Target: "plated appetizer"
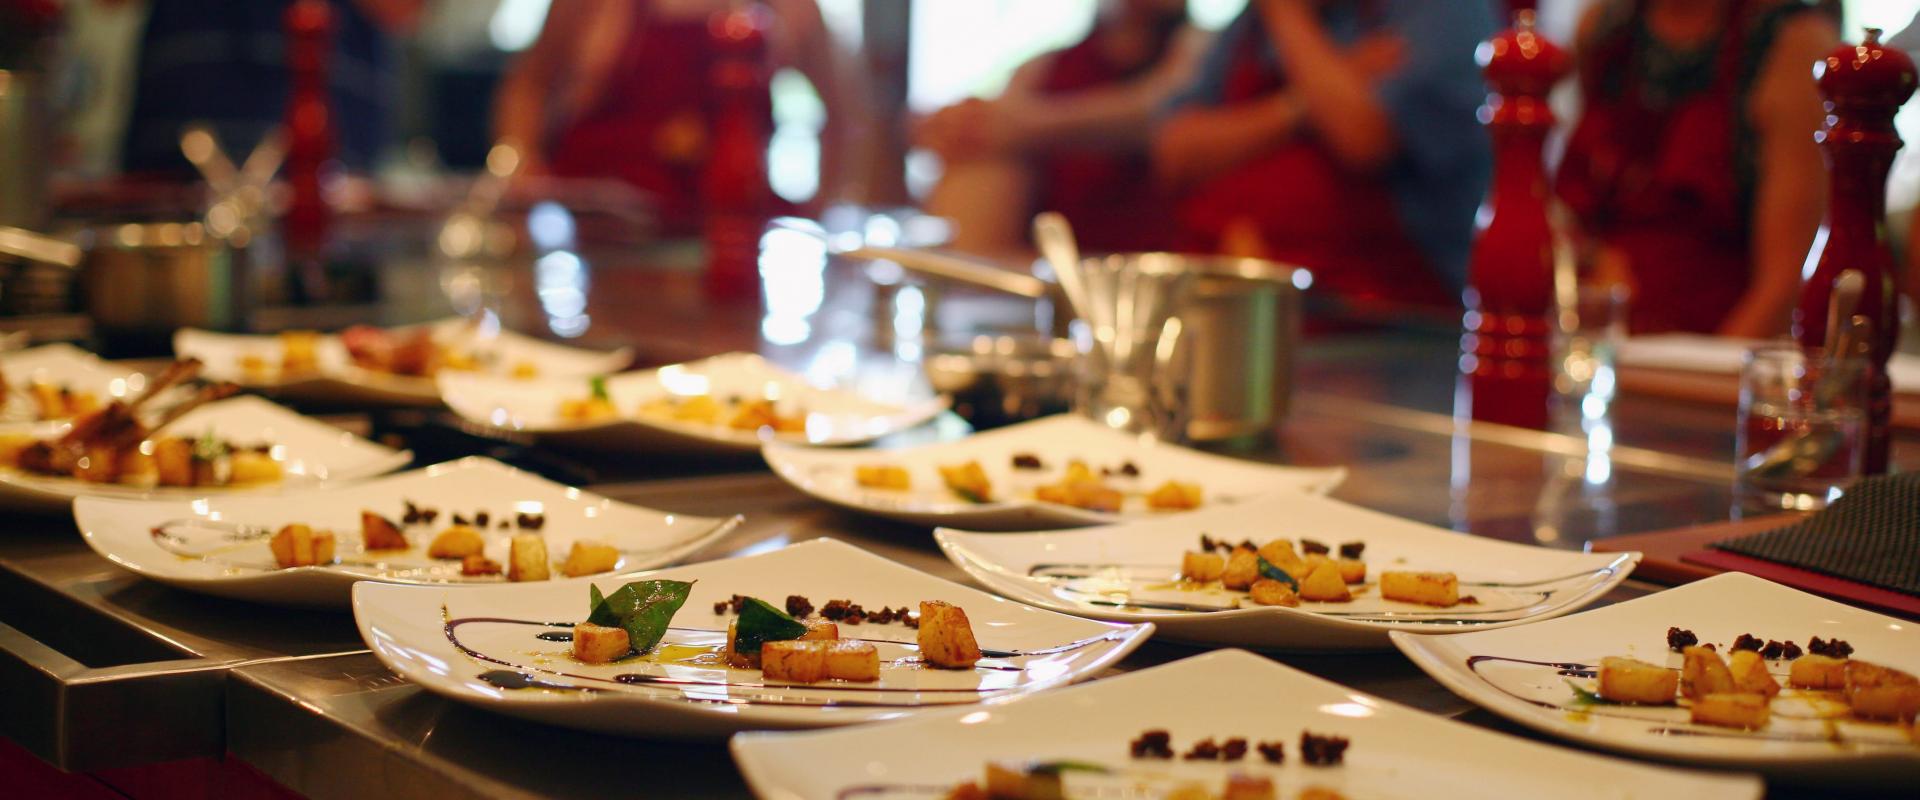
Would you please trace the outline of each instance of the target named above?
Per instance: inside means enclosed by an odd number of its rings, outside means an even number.
[[[1198,484],[1169,479],[1148,491],[1137,484],[1141,471],[1131,460],[1116,468],[1103,467],[1097,472],[1084,461],[1071,458],[1057,479],[1016,481],[1017,492],[1036,501],[1109,514],[1121,512],[1134,496],[1149,511],[1191,510],[1202,506],[1202,489]],[[935,466],[942,484],[955,496],[969,503],[986,504],[997,500],[994,482],[977,459],[957,464]],[[908,492],[914,488],[910,472],[903,466],[884,464],[867,464],[854,467],[855,483],[864,488]],[[1039,457],[1026,452],[1011,457],[1011,468],[1016,473],[1043,473],[1046,468]]]
[[[1527,627],[1524,632],[1490,631],[1435,637],[1394,636],[1394,642],[1423,669],[1464,698],[1530,727],[1590,744],[1656,758],[1759,770],[1800,780],[1863,782],[1920,774],[1920,746],[1912,722],[1920,707],[1920,639],[1910,624],[1834,603],[1747,575],[1729,573],[1599,609]]]
[[[1368,565],[1361,559],[1366,543],[1359,541],[1341,543],[1339,556],[1334,558],[1328,545],[1309,538],[1300,539],[1302,557],[1288,538],[1273,539],[1256,547],[1251,540],[1229,545],[1201,533],[1199,550],[1186,551],[1181,560],[1178,589],[1211,593],[1245,592],[1244,598],[1234,597],[1231,607],[1254,605],[1300,607],[1302,602],[1346,604],[1375,589],[1385,601],[1443,608],[1480,603],[1475,595],[1460,595],[1458,578],[1453,572],[1380,571],[1377,585],[1367,581]],[[1112,574],[1124,572],[1121,567],[1113,567]]]
[[[352,365],[361,369],[402,377],[430,378],[443,370],[472,372],[495,366],[515,378],[535,378],[540,372],[532,360],[521,359],[505,365],[497,364],[499,353],[483,346],[474,324],[462,326],[416,326],[391,330],[360,324],[341,331],[336,338]],[[249,350],[238,356],[238,366],[246,377],[259,383],[314,376],[321,372],[322,333],[310,330],[290,330],[273,335],[277,346]]]
[[[45,431],[50,423],[60,423],[101,410],[109,401],[127,398],[144,390],[146,378],[141,373],[103,361],[90,352],[65,344],[51,344],[22,350],[0,353],[0,430],[25,431]]]
[[[733,395],[722,398],[702,393],[659,397],[642,402],[635,411],[640,416],[670,423],[723,427],[729,430],[750,432],[768,429],[780,434],[805,433],[807,414],[803,408],[793,408],[783,411],[777,398]],[[579,423],[596,423],[617,420],[623,415],[607,388],[606,378],[597,376],[588,380],[588,393],[585,397],[562,400],[557,413],[562,420]]]
[[[1499,797],[1606,798],[1759,798],[1762,783],[1754,776],[1663,768],[1530,741],[1387,702],[1244,651],[1221,650],[1007,703],[932,711],[898,723],[803,733],[750,732],[735,736],[731,747],[742,774],[759,797],[795,800],[990,798],[1137,798],[1141,800],[1325,800],[1336,797],[1441,800]]]
[[[893,718],[925,708],[976,704],[988,699],[1029,693],[1087,678],[1140,644],[1151,628],[1094,623],[1005,602],[898,565],[839,542],[818,540],[759,555],[684,566],[593,585],[551,583],[449,590],[364,584],[355,588],[355,614],[373,651],[393,669],[434,692],[496,710],[562,725],[625,733],[707,737],[751,727],[814,727]],[[848,576],[860,576],[858,591],[889,603],[872,611],[841,599],[814,605],[847,589]]]

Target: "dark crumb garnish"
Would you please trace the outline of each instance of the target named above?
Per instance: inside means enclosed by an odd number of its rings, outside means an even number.
[[[503,519],[500,522],[498,526],[497,526],[499,530],[506,530],[511,527],[511,523],[508,521]]]
[[[785,602],[786,612],[797,619],[805,617],[811,614],[814,607],[808,598],[798,595],[790,595]]]
[[[1129,459],[1121,465],[1118,470],[1119,474],[1129,477],[1138,477],[1141,473],[1139,467]]]
[[[457,512],[451,513],[451,521],[454,526],[469,526],[471,523],[469,519]]]
[[[1667,633],[1667,644],[1669,649],[1674,652],[1681,652],[1684,648],[1698,643],[1698,638],[1692,631],[1675,627],[1670,627]]]
[[[1168,759],[1173,758],[1174,754],[1170,745],[1170,733],[1165,730],[1150,730],[1143,733],[1129,744],[1129,750],[1133,758],[1145,758]]]
[[[1730,647],[1729,652],[1738,652],[1744,650],[1759,652],[1764,647],[1764,641],[1750,634],[1743,633],[1739,635]]]
[[[824,618],[831,621],[839,621],[845,618],[848,614],[852,604],[847,600],[829,600],[820,610],[820,615]]]
[[[432,524],[439,516],[439,509],[428,508],[421,511],[421,521],[426,524]]]
[[[1345,751],[1350,743],[1348,738],[1328,735],[1324,736],[1302,731],[1300,745],[1302,759],[1309,765],[1331,766],[1342,763]]]
[[[1475,595],[1465,595],[1458,598],[1457,602],[1461,604],[1477,604],[1480,602]]]
[[[530,531],[539,530],[543,527],[546,520],[544,513],[518,513],[516,519],[516,526],[521,529]]]
[[[1235,737],[1227,740],[1222,747],[1221,759],[1225,761],[1239,761],[1244,758],[1248,750],[1248,743],[1245,738]]]
[[[1012,456],[1012,468],[1023,470],[1040,470],[1044,468],[1044,464],[1038,456],[1030,453],[1020,453]]]
[[[1339,547],[1340,556],[1345,559],[1352,560],[1356,560],[1360,559],[1365,549],[1365,543],[1361,541],[1354,541],[1352,542],[1342,543]]]
[[[1331,548],[1327,545],[1318,541],[1310,539],[1302,538],[1300,541],[1303,554],[1318,554],[1325,555],[1331,552]]]
[[[1255,749],[1268,764],[1282,764],[1285,759],[1283,742],[1267,742],[1263,741],[1256,745]]]
[[[1260,547],[1250,539],[1244,539],[1242,542],[1235,546],[1238,549],[1245,549],[1256,553]]]
[[[402,523],[408,525],[418,524],[421,520],[421,511],[414,503],[408,500],[403,500],[404,510],[402,518]]]
[[[720,601],[716,601],[713,606],[713,612],[716,614],[724,614],[728,612],[729,608],[729,602],[724,600]]]
[[[1803,655],[1802,648],[1797,644],[1791,641],[1784,643],[1783,651],[1780,656],[1781,659],[1788,660],[1797,659]]]
[[[737,594],[733,594],[727,602],[730,613],[738,614],[743,608],[745,603],[749,598],[743,595]]]
[[[1181,757],[1185,760],[1216,760],[1222,751],[1212,738],[1207,738],[1195,743],[1191,749]]]
[[[1824,640],[1815,635],[1810,641],[1806,649],[1812,653],[1838,659],[1848,659],[1854,650],[1850,644],[1843,640],[1836,639]]]
[[[475,513],[474,518],[475,525],[480,528],[486,528],[491,523],[491,516],[488,511],[482,510]]]

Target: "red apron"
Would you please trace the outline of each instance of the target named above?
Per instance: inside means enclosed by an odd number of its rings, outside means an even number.
[[[1057,210],[1069,219],[1082,246],[1092,252],[1161,251],[1175,246],[1175,228],[1168,212],[1172,204],[1154,179],[1149,155],[1143,150],[1120,152],[1075,147],[1047,153],[1037,158],[1034,169],[1039,179],[1036,199],[1039,210]],[[1039,89],[1044,95],[1066,95],[1129,81],[1154,65],[1159,58],[1145,59],[1139,68],[1127,69],[1113,63],[1102,53],[1102,31],[1097,29],[1078,44],[1059,53],[1053,59]]]
[[[1235,221],[1258,229],[1268,258],[1306,267],[1314,274],[1316,291],[1357,299],[1437,306],[1457,305],[1458,299],[1439,278],[1430,260],[1401,226],[1393,193],[1383,179],[1346,169],[1314,135],[1304,134],[1199,186],[1180,205],[1179,218],[1189,249],[1214,253]],[[1245,36],[1229,67],[1222,100],[1226,106],[1266,96],[1284,87],[1284,77],[1260,56],[1264,40],[1258,35]]]

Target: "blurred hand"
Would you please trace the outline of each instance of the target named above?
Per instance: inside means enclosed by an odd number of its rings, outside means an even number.
[[[1018,132],[1014,116],[1003,102],[970,99],[941,109],[923,121],[916,132],[915,143],[934,151],[947,161],[973,160],[1005,156],[1017,147]]]
[[[1344,54],[1349,65],[1369,81],[1378,81],[1399,71],[1406,59],[1406,43],[1400,36],[1389,34],[1375,34],[1363,38],[1347,48]]]

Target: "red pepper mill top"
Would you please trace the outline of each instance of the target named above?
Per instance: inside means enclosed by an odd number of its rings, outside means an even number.
[[[766,34],[770,22],[767,9],[756,3],[711,16],[708,30],[716,52],[709,77],[715,105],[710,116],[713,138],[701,178],[708,257],[705,285],[710,298],[742,300],[757,296],[759,243],[772,201],[766,166],[770,105]]]
[[[1571,67],[1566,52],[1534,31],[1532,11],[1516,12],[1514,27],[1481,44],[1476,55],[1492,91],[1479,116],[1491,128],[1495,158],[1495,178],[1489,202],[1491,217],[1475,241],[1470,258],[1461,368],[1468,376],[1473,419],[1543,429],[1548,422],[1550,385],[1550,315],[1553,293],[1555,236],[1547,215],[1548,187],[1542,156],[1544,141],[1555,120],[1545,96]]]
[[[284,19],[291,87],[286,114],[288,137],[286,172],[292,195],[283,223],[289,255],[303,258],[316,254],[324,244],[331,215],[321,188],[321,174],[325,163],[333,157],[335,145],[328,90],[327,71],[334,27],[333,11],[325,0],[298,0],[288,6]]]
[[[1915,64],[1903,51],[1881,47],[1878,29],[1869,28],[1861,45],[1844,45],[1813,65],[1813,73],[1828,112],[1823,130],[1813,134],[1824,150],[1831,178],[1825,241],[1815,241],[1819,251],[1814,272],[1805,283],[1792,319],[1795,339],[1809,346],[1825,344],[1829,298],[1835,282],[1845,270],[1858,270],[1866,281],[1856,311],[1871,321],[1874,373],[1870,386],[1867,441],[1863,467],[1870,474],[1885,472],[1889,461],[1891,389],[1885,367],[1898,339],[1897,269],[1885,237],[1885,197],[1888,174],[1895,155],[1903,144],[1892,122],[1897,110],[1916,90]]]

